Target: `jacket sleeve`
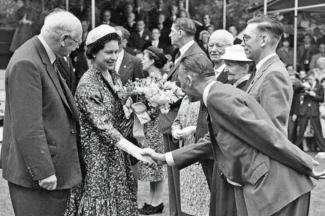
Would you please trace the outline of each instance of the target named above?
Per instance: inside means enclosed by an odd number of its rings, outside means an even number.
[[[196,143],[190,144],[191,145],[186,145],[183,147],[172,151],[172,156],[175,163],[175,166],[179,169],[181,169],[186,167],[194,163],[203,159],[209,159],[213,150],[211,145],[210,136],[208,132],[207,134]]]
[[[232,94],[220,89],[210,94],[208,101],[208,109],[212,120],[217,122],[223,128],[229,131],[234,135],[242,140],[249,145],[273,159],[301,173],[310,175],[313,167],[312,158],[290,142],[284,134],[273,125],[268,115],[258,103],[250,96],[244,93],[239,96],[235,96]]]
[[[15,133],[13,138],[17,144],[17,146],[22,157],[26,164],[29,173],[34,181],[40,180],[55,174],[55,170],[49,150],[43,123],[42,83],[41,75],[35,64],[28,61],[20,61],[13,66],[10,71],[10,75],[8,79],[10,86],[7,86],[8,96],[10,97],[9,102],[12,129]]]
[[[324,89],[322,85],[318,85],[318,87],[316,91],[315,92],[316,95],[314,97],[312,96],[311,95],[311,99],[315,101],[320,103],[324,102]]]

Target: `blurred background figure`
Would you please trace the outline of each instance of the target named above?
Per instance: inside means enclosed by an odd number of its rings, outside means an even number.
[[[316,73],[312,71],[308,73],[307,78],[302,84],[304,89],[299,95],[298,121],[297,124],[298,129],[297,136],[296,145],[306,151],[312,151],[325,150],[325,143],[323,138],[321,125],[320,123],[320,119],[319,104],[324,102],[324,91],[323,86],[318,83]],[[304,141],[304,139],[306,139],[306,146]]]
[[[146,27],[144,20],[140,19],[136,21],[136,25],[137,29],[135,32],[132,32],[129,40],[129,47],[133,49],[134,53],[136,51],[143,51],[145,44],[147,44],[150,40],[151,37],[150,32]]]
[[[230,26],[228,29],[229,32],[233,35],[234,39],[234,44],[241,44],[242,42],[243,41],[239,38],[238,37],[238,31],[236,27],[237,26]]]
[[[40,4],[38,4],[36,0],[22,0],[24,1],[20,1],[21,6],[16,12],[15,16],[18,23],[13,37],[11,43],[10,48],[9,48],[11,52],[13,52],[21,45],[26,41],[39,33],[43,22],[42,12],[41,11]]]
[[[311,59],[310,66],[309,65],[310,69],[312,69],[316,67],[316,63],[319,58],[321,57],[325,57],[325,41],[320,43],[319,42],[318,48],[319,52],[313,55]]]
[[[282,62],[286,65],[293,65],[293,57],[294,59],[293,49],[294,48],[290,47],[290,43],[288,39],[283,39],[282,41],[281,39],[282,45],[279,49],[278,47],[277,53]]]
[[[102,24],[106,24],[114,27],[115,25],[116,27],[116,24],[112,22],[111,21],[111,16],[112,18],[111,13],[111,11],[107,9],[102,12],[101,21]]]
[[[304,35],[303,44],[298,47],[297,56],[298,61],[297,61],[300,67],[301,68],[307,71],[309,71],[309,63],[310,65],[312,55],[314,55],[317,51],[317,47],[313,42],[312,36],[310,34],[306,34]]]
[[[204,31],[201,31],[199,35],[199,39],[198,43],[202,50],[208,55],[208,46],[210,35],[210,33],[206,30],[202,30]]]

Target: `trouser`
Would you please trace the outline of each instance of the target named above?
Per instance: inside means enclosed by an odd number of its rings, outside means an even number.
[[[181,210],[180,193],[180,177],[179,168],[178,170],[175,166],[169,167],[170,166],[167,167],[168,177],[169,198],[169,206],[170,216],[181,216],[182,214]],[[170,134],[164,134],[163,136],[165,148],[165,152],[169,152],[179,148],[179,143],[172,139],[172,135]]]
[[[211,159],[203,159],[205,160],[201,160],[200,162],[204,173],[208,184],[209,190],[211,191],[212,182],[213,176],[213,172],[214,164],[215,160]]]
[[[63,216],[66,209],[67,200],[70,193],[70,189],[62,190],[58,190],[50,191],[43,189],[37,189],[27,188],[8,182],[10,195],[15,215],[16,216]]]

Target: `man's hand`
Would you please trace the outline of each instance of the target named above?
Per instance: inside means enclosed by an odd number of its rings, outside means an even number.
[[[325,171],[321,171],[319,172],[314,169],[313,170],[311,176],[312,177],[318,180],[319,179],[325,179]]]
[[[308,94],[313,97],[317,96],[315,95],[317,94],[313,91],[309,91]]]
[[[320,159],[325,159],[325,152],[320,152],[316,154],[315,158]]]
[[[172,133],[173,138],[179,140],[177,139],[181,139],[182,135],[182,130],[177,128],[178,129],[174,129],[173,128]]]
[[[57,179],[56,175],[52,175],[44,179],[40,180],[39,181],[39,186],[44,189],[49,190],[55,190],[57,186]]]
[[[294,122],[297,120],[297,115],[295,114],[293,114],[292,119]]]
[[[167,163],[166,162],[165,154],[161,154],[154,151],[153,149],[149,148],[145,148],[144,150],[143,148],[140,154],[143,156],[148,156],[159,164]]]
[[[150,167],[155,167],[157,163],[149,156],[147,156],[140,154],[142,155],[137,158],[137,159],[141,161],[142,161],[142,163]]]
[[[194,133],[195,133],[196,129],[196,126],[189,126],[187,127],[182,129],[181,132],[181,137],[184,138],[188,137]]]

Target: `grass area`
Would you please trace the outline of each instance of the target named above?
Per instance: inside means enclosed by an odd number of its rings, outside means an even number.
[[[325,180],[315,181],[317,187],[312,191],[311,202],[310,212],[309,216],[325,216]],[[8,187],[6,181],[0,177],[0,216],[14,216],[11,205],[8,191]],[[138,187],[139,185],[139,192],[138,196],[139,204],[139,208],[146,201],[149,193],[149,183],[139,182]],[[158,214],[155,216],[168,216],[168,196],[167,181],[165,181],[165,188],[163,196],[165,208],[162,214]],[[322,160],[320,165],[317,170],[325,170],[325,160]],[[1,175],[1,169],[0,173]]]

